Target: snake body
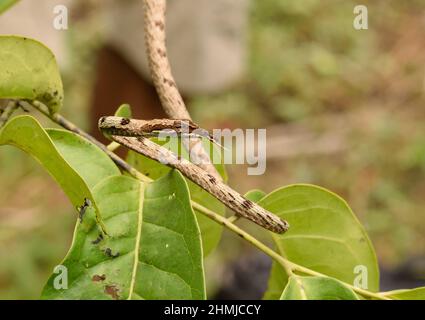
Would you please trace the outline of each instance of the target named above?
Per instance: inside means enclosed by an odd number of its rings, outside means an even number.
[[[170,64],[167,56],[165,22],[166,4],[166,0],[143,0],[145,17],[144,23],[145,25],[145,38],[148,61],[154,84],[162,104],[164,110],[170,119],[184,119],[191,120],[191,117],[186,107],[172,74]],[[221,180],[221,176],[217,172],[208,155],[202,147],[201,139],[191,139],[185,141],[185,147],[193,156],[196,163],[218,180]]]
[[[114,117],[104,117],[99,120],[99,128],[114,141],[134,151],[159,162],[167,161],[167,165],[178,170],[189,179],[211,194],[220,201],[239,215],[246,218],[271,231],[278,233],[283,233],[289,228],[288,223],[243,196],[222,182],[221,176],[217,172],[208,155],[203,148],[201,139],[186,139],[182,136],[184,144],[195,164],[158,145],[146,138],[154,131],[164,129],[181,130],[182,126],[177,119],[188,121],[189,131],[199,129],[197,125],[193,123],[174,80],[167,55],[166,44],[165,20],[166,0],[143,0],[145,15],[145,39],[149,64],[153,80],[164,110],[170,119],[160,119],[148,121]]]
[[[153,127],[159,129],[158,125],[162,122],[169,127],[163,129],[172,129],[175,124],[175,120],[164,119],[149,121],[131,119],[116,117],[104,117],[99,120],[99,128],[113,140],[118,143],[140,154],[157,161],[164,162],[169,166],[178,170],[185,176],[212,195],[237,214],[275,233],[284,233],[289,227],[288,223],[255,203],[247,199],[218,179],[198,166],[153,142],[146,138],[149,129]],[[182,126],[176,125],[177,130]],[[192,123],[193,128],[198,127]]]
[[[171,129],[181,134],[185,129],[189,134],[195,130],[199,129],[199,126],[189,120],[158,119],[148,120],[150,121],[144,120],[132,119],[110,116],[101,118],[98,125],[101,130],[112,135],[129,136],[144,136],[149,133],[156,131]]]

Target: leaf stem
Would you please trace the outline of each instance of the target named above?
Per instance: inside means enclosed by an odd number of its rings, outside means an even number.
[[[235,215],[228,217],[227,219],[230,223],[234,223],[238,221],[240,218],[240,216],[239,216],[235,214]]]
[[[0,128],[2,128],[6,123],[12,115],[18,108],[19,106],[17,102],[15,101],[10,101],[2,111],[0,117]]]
[[[206,216],[218,223],[224,226],[235,233],[243,239],[247,241],[277,261],[284,268],[288,275],[293,275],[292,267],[286,259],[280,259],[283,258],[270,248],[245,231],[240,228],[234,224],[226,218],[203,206],[197,203],[198,202],[191,201],[192,206]]]
[[[74,124],[58,113],[51,114],[48,110],[46,106],[42,103],[38,101],[24,101],[28,104],[36,109],[57,124],[68,130],[73,132],[82,136],[93,143],[106,153],[115,163],[119,167],[123,170],[127,172],[132,176],[140,180],[147,182],[151,182],[152,180],[138,172],[135,168],[130,165],[124,160],[114,153],[108,149],[109,148],[97,140],[92,136],[81,129]],[[22,103],[22,101],[19,102]]]
[[[328,276],[292,262],[284,258],[278,253],[267,246],[245,231],[240,228],[224,217],[205,207],[193,201],[191,201],[193,207],[211,219],[229,229],[273,259],[280,264],[288,275],[289,276],[293,275],[295,271],[313,276],[329,277]],[[341,281],[346,286],[350,287],[354,291],[365,297],[375,298],[381,300],[392,300],[387,297],[379,293],[375,293],[362,289]]]
[[[380,300],[393,300],[380,293],[376,293],[363,289],[357,287],[348,283],[339,280],[340,282],[354,291],[361,295],[365,297],[372,298]],[[313,276],[324,277],[328,277],[328,276],[310,269],[297,264],[287,260],[287,261],[292,267],[294,271],[299,271],[297,272]],[[286,260],[278,254],[276,253],[280,258]]]
[[[107,147],[108,150],[112,152],[116,151],[121,145],[116,142],[111,142]]]

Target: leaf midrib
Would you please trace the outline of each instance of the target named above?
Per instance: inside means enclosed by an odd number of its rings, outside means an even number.
[[[139,261],[139,254],[141,235],[143,217],[143,213],[144,195],[145,187],[144,183],[140,181],[139,201],[138,218],[138,222],[136,239],[136,243],[134,251],[134,261],[133,266],[132,277],[130,285],[128,300],[131,300],[134,290],[137,274],[137,269]]]
[[[307,293],[303,284],[303,283],[302,279],[297,276],[294,276],[294,279],[299,287],[299,290],[302,300],[308,300]]]

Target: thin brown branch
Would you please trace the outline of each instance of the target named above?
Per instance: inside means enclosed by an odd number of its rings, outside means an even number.
[[[151,180],[147,177],[143,175],[130,165],[124,160],[113,152],[108,149],[108,147],[103,144],[71,122],[58,113],[51,114],[43,104],[37,101],[30,102],[21,102],[19,103],[26,103],[31,105],[44,115],[51,119],[51,120],[64,128],[77,134],[82,136],[97,146],[107,154],[114,162],[120,168],[136,178],[141,180],[150,182]]]

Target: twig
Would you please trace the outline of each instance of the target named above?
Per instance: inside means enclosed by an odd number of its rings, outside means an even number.
[[[114,153],[108,149],[108,147],[103,144],[68,120],[58,113],[52,114],[48,111],[45,105],[38,101],[26,101],[24,102],[35,108],[39,111],[44,115],[49,118],[54,122],[66,129],[82,136],[93,143],[105,152],[114,162],[118,166],[123,170],[127,172],[134,177],[140,180],[147,182],[153,181],[139,172],[133,167],[124,160]],[[22,101],[19,102],[22,103]]]
[[[279,254],[261,242],[251,235],[234,224],[224,217],[197,203],[192,201],[192,206],[217,223],[218,223],[235,233],[242,238],[273,259],[282,266],[288,276],[292,275],[296,271],[300,273],[314,276],[329,277],[323,274],[296,264],[284,258]],[[362,289],[341,281],[346,286],[350,287],[354,291],[366,297],[382,300],[392,300],[379,293],[375,293]]]

